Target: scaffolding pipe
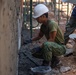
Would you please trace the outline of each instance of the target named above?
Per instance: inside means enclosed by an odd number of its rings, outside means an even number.
[[[53,1],[54,5],[54,16],[56,13],[56,0]]]
[[[30,35],[31,33],[30,37],[32,38],[32,0],[30,0]]]
[[[26,22],[26,0],[25,0],[24,5],[25,5],[24,10],[24,22]]]
[[[60,0],[58,2],[58,24],[59,26],[60,18]]]
[[[68,16],[69,8],[69,3],[67,3],[67,24],[68,22],[68,18],[69,20]]]

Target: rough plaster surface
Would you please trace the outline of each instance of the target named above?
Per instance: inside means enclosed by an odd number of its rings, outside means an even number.
[[[18,25],[17,21],[17,17],[18,13],[17,14],[18,10],[18,5],[20,0],[0,0],[0,75],[17,75],[17,59],[18,55],[17,57],[18,47],[18,43],[17,45],[18,41],[17,38],[18,40],[18,28],[17,23]]]

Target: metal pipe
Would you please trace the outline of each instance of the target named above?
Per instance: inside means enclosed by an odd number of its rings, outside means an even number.
[[[56,12],[56,0],[53,1],[54,5],[54,16]]]
[[[60,0],[58,2],[58,24],[59,26],[60,18]]]
[[[25,6],[24,9],[25,7],[24,12],[24,22],[26,22],[26,0],[25,1],[24,5],[25,3]]]
[[[69,20],[68,16],[69,8],[69,3],[67,3],[67,24],[68,22],[68,18]]]
[[[32,38],[32,0],[30,0],[30,35],[31,33],[30,37]]]

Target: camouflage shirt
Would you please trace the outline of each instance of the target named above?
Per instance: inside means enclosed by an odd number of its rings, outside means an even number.
[[[56,43],[63,43],[64,41],[64,37],[61,30],[60,29],[58,25],[55,21],[51,20],[48,20],[47,25],[44,25],[42,24],[40,29],[43,34],[44,34],[48,41],[49,37],[49,33],[54,32],[52,31],[56,31],[57,32],[55,40]]]

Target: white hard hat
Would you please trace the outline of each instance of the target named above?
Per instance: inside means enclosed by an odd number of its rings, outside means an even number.
[[[76,4],[76,0],[61,0],[64,2],[73,3],[71,4]]]
[[[45,13],[46,13],[50,10],[43,4],[38,4],[36,7],[35,5],[34,12],[33,18],[37,18]]]

